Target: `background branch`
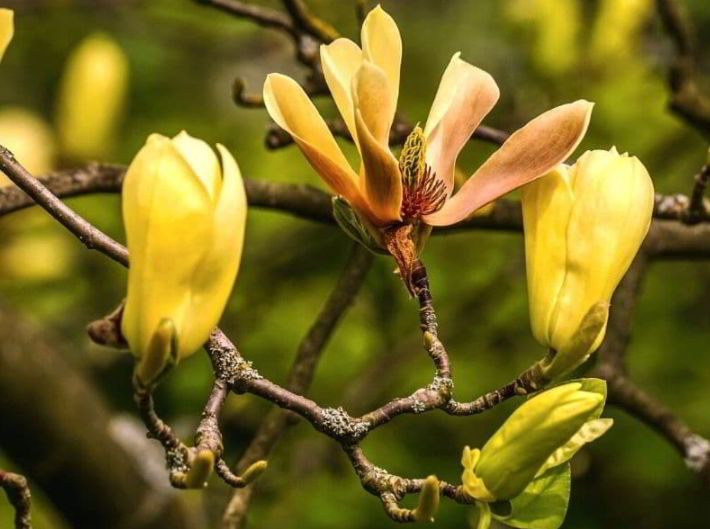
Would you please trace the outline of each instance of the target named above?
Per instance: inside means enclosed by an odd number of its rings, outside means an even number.
[[[696,79],[696,37],[694,29],[683,5],[675,0],[656,0],[656,4],[659,15],[666,31],[673,41],[676,50],[676,54],[671,64],[669,76],[669,86],[671,94],[669,108],[690,125],[703,134],[706,138],[710,138],[710,100],[699,90]]]
[[[328,341],[340,320],[357,295],[372,264],[373,255],[358,244],[354,244],[351,254],[333,290],[326,301],[321,311],[297,348],[296,356],[289,371],[285,387],[296,394],[306,394],[312,382],[319,360]],[[259,426],[257,431],[237,465],[238,472],[242,472],[257,460],[266,459],[290,423],[289,414],[277,408],[271,410]],[[237,529],[243,525],[254,487],[253,485],[235,491],[223,515],[222,525],[223,529]]]

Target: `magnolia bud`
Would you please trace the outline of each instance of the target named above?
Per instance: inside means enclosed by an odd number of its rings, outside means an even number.
[[[483,501],[504,500],[510,499],[520,494],[556,451],[567,444],[590,420],[596,420],[604,404],[604,394],[597,391],[597,387],[583,381],[565,384],[543,392],[527,401],[516,410],[489,440],[478,455],[477,450],[465,450],[462,462],[465,469],[462,479],[465,491],[472,497]],[[567,460],[584,443],[575,438],[577,448],[556,456],[559,464]],[[592,439],[585,433],[584,442]]]
[[[613,148],[609,151],[586,151],[573,166],[561,165],[550,173],[522,188],[522,199],[529,301],[532,331],[538,341],[557,352],[544,363],[545,375],[551,379],[581,364],[600,345],[605,333],[611,295],[634,258],[649,228],[653,211],[654,191],[652,182],[644,166],[637,158],[619,154]]]
[[[12,10],[5,8],[0,8],[0,61],[1,61],[8,46],[14,35],[14,14]]]
[[[84,39],[71,54],[66,64],[61,82],[57,113],[57,125],[63,151],[69,157],[81,159],[101,158],[110,150],[116,124],[123,106],[128,85],[129,68],[127,59],[121,48],[109,36],[102,34],[95,34]]]
[[[138,361],[135,374],[144,385],[152,383],[169,364],[193,353],[201,347],[220,318],[236,277],[242,250],[246,212],[246,197],[240,173],[235,160],[221,144],[217,146],[221,156],[221,165],[212,149],[204,142],[182,132],[172,140],[157,134],[151,135],[128,169],[123,184],[122,203],[130,260],[127,297],[122,320],[122,332]]]
[[[19,162],[33,175],[41,175],[50,171],[54,166],[55,141],[51,128],[41,117],[28,110],[18,107],[5,107],[0,112],[0,144],[8,148]],[[0,187],[9,183],[9,179],[0,171]]]

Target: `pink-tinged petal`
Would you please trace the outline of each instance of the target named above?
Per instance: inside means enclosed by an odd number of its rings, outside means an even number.
[[[358,145],[355,125],[354,110],[351,88],[353,79],[363,62],[362,51],[356,44],[348,39],[340,38],[327,45],[322,45],[320,49],[321,61],[324,77],[338,109],[354,141]]]
[[[455,164],[459,153],[482,120],[491,110],[499,99],[499,90],[493,78],[487,73],[460,59],[457,52],[451,60],[443,75],[428,118],[424,132],[427,139],[427,163],[431,166],[438,177],[446,183],[449,195],[453,189]]]
[[[574,151],[586,132],[591,115],[593,104],[584,100],[579,100],[573,103],[559,106],[542,114],[511,135],[501,148],[492,155],[445,205],[441,210],[425,217],[425,222],[434,226],[442,226],[454,224],[468,217],[473,211],[507,193],[545,174],[562,162]]]
[[[385,72],[388,82],[392,109],[396,108],[399,90],[402,49],[402,41],[397,25],[393,18],[378,5],[369,12],[363,24],[361,32],[361,40],[363,57],[377,65]]]
[[[356,208],[367,210],[367,206],[358,188],[358,176],[353,170],[337,144],[332,134],[315,107],[298,83],[286,76],[278,74],[270,74],[265,81],[263,94],[265,105],[269,114],[276,123],[291,135],[312,166],[334,192],[342,196]]]
[[[390,95],[386,75],[381,68],[368,61],[365,61],[353,80],[352,93],[355,106],[355,121],[363,165],[361,172],[361,182],[360,186],[375,217],[372,221],[377,225],[385,225],[401,220],[400,211],[402,196],[402,186],[398,163],[388,147],[389,124],[386,120],[392,108],[393,103]]]

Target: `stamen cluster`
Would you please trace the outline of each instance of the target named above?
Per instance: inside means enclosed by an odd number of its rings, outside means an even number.
[[[426,147],[426,141],[422,129],[417,125],[408,137],[402,150],[399,163],[403,187],[403,198],[400,212],[403,220],[416,220],[424,216],[438,211],[443,205],[447,197],[446,183],[437,178],[436,173],[425,163]]]

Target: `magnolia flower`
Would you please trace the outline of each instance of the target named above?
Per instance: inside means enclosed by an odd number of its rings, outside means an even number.
[[[267,110],[276,123],[291,135],[310,163],[335,193],[345,198],[364,220],[378,229],[404,224],[449,225],[467,218],[472,212],[508,192],[546,173],[569,156],[584,135],[589,122],[592,104],[582,100],[555,108],[537,117],[512,135],[463,185],[453,197],[454,171],[458,155],[474,131],[498,100],[500,90],[491,76],[454,55],[444,73],[424,128],[415,128],[398,161],[389,150],[388,140],[398,98],[402,44],[396,23],[379,5],[369,13],[362,27],[362,48],[344,37],[320,48],[324,76],[336,104],[360,154],[361,164],[359,174],[351,167],[313,104],[297,82],[281,74],[269,74],[264,86],[264,99]]]
[[[542,344],[554,350],[553,354],[541,363],[546,378],[554,378],[576,367],[598,348],[604,337],[612,293],[629,267],[649,229],[654,204],[654,187],[647,170],[637,158],[620,154],[613,148],[609,151],[598,150],[586,151],[573,166],[561,165],[549,174],[524,187],[522,191],[522,203],[526,253],[526,263],[531,325],[534,336]]]
[[[12,10],[5,8],[0,8],[0,61],[1,61],[8,46],[14,35],[14,14]]]
[[[477,500],[487,502],[512,499],[520,494],[533,479],[545,473],[548,469],[566,462],[585,444],[603,435],[614,422],[610,419],[598,419],[604,407],[606,388],[604,381],[596,379],[585,379],[580,381],[568,383],[543,392],[527,401],[514,411],[502,426],[488,441],[481,450],[465,447],[462,459],[463,468],[462,481],[465,494]]]
[[[156,134],[150,136],[129,167],[123,183],[122,206],[130,259],[127,296],[121,324],[122,333],[137,359],[136,378],[144,385],[151,384],[169,365],[199,350],[220,318],[235,280],[242,252],[246,212],[246,197],[239,169],[233,157],[222,145],[217,145],[222,164],[207,144],[182,132],[172,139]]]
[[[111,146],[116,125],[126,98],[129,70],[128,61],[122,49],[110,36],[99,33],[85,38],[72,52],[68,60],[61,80],[57,111],[57,126],[59,138],[65,154],[80,159],[90,159],[103,157]]]

